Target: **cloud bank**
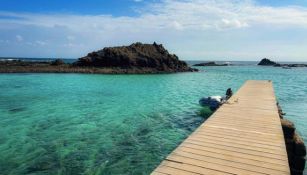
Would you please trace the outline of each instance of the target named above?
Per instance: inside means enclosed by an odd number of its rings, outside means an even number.
[[[168,49],[183,59],[198,60],[257,60],[263,57],[271,57],[281,60],[288,60],[307,61],[307,42],[301,39],[307,36],[307,9],[303,7],[293,6],[274,7],[261,5],[254,1],[248,0],[241,1],[237,0],[165,0],[149,4],[141,9],[137,9],[137,15],[132,17],[125,16],[115,17],[111,15],[57,14],[45,14],[0,12],[0,56],[56,57],[66,57],[71,58],[83,56],[88,52],[108,46],[129,44],[136,41],[151,42],[155,41],[165,44]]]

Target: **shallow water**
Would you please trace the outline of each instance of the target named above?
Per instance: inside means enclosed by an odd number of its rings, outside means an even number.
[[[199,98],[203,96],[216,95],[223,95],[229,86],[236,90],[248,79],[268,79],[273,80],[276,94],[283,109],[287,114],[287,118],[293,121],[306,141],[307,139],[307,69],[303,68],[289,69],[270,67],[244,66],[232,66],[230,67],[205,67],[203,72],[195,73],[185,73],[158,75],[97,75],[75,74],[0,74],[0,174],[147,174],[152,171],[159,162],[204,120],[204,117],[200,116],[202,108],[198,105]]]

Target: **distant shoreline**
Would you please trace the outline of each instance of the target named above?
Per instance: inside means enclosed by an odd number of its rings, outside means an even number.
[[[197,60],[187,60],[183,59],[181,60],[191,64],[195,64],[205,62],[215,62],[219,64],[224,64],[222,63],[229,62],[234,63],[235,66],[236,64],[237,63],[255,63],[255,64],[259,63],[259,60],[251,60],[246,61],[234,60],[213,60],[209,59]],[[36,62],[50,62],[55,60],[58,58],[51,58],[47,57],[45,58],[41,58],[35,57],[37,58],[25,57],[0,57],[0,63],[1,61],[12,60],[18,60]],[[307,61],[279,61],[279,63],[284,64],[307,64]],[[78,58],[60,58],[66,63],[72,63],[78,60]]]
[[[89,67],[83,66],[85,67],[76,66],[72,64],[69,64],[65,63],[61,65],[51,65],[51,62],[35,62],[15,61],[0,61],[0,73],[71,73],[94,74],[164,74],[175,73],[186,72],[190,72],[192,71],[175,70],[171,69],[167,70],[159,70],[155,68],[148,68],[142,67],[144,68],[136,67],[126,67],[128,68],[120,67]]]

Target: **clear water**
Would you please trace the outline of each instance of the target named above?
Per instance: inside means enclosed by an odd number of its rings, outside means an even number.
[[[236,90],[248,79],[268,79],[273,80],[277,97],[288,118],[294,122],[302,136],[307,140],[307,68],[286,69],[270,67],[244,66],[232,66],[230,67],[205,67],[203,72],[195,73],[185,73],[158,75],[97,75],[75,74],[0,74],[0,174],[125,174],[149,174],[169,152],[173,149],[203,121],[206,112],[198,104],[199,98],[203,96],[216,95],[223,95],[228,86]]]

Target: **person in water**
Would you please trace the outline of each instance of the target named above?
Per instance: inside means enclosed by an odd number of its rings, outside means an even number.
[[[233,94],[231,87],[230,89],[229,87],[226,91],[226,100],[228,100]]]

